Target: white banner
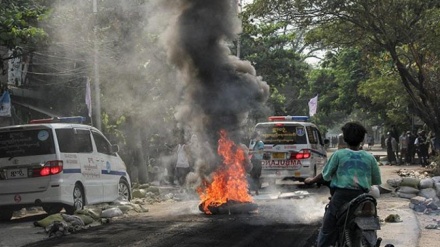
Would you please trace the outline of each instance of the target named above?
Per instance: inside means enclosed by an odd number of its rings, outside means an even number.
[[[308,104],[309,108],[309,116],[311,117],[316,114],[317,110],[318,99],[318,95],[314,97],[315,98],[310,99]]]
[[[6,89],[0,97],[0,117],[11,117],[11,101],[9,92]]]

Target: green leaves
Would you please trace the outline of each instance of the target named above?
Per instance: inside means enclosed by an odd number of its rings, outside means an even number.
[[[45,32],[40,28],[38,26],[38,21],[42,19],[47,10],[47,9],[39,5],[37,1],[2,1],[0,9],[0,45],[12,49],[23,44],[34,45],[38,42],[42,41],[47,37]]]

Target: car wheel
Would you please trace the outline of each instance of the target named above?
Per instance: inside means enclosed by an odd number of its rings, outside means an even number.
[[[0,211],[0,221],[8,221],[12,218],[13,214],[13,210],[5,208],[1,208]]]
[[[46,213],[50,215],[59,213],[63,208],[63,206],[61,205],[49,205],[47,206],[42,206],[43,209]]]
[[[122,179],[120,179],[118,186],[119,199],[126,201],[130,201],[131,199],[131,195],[128,183],[126,180]]]
[[[82,210],[84,208],[85,200],[84,191],[81,185],[76,183],[73,192],[73,202],[74,202],[73,206],[66,206],[65,209],[67,213],[72,215],[73,214],[78,210]]]

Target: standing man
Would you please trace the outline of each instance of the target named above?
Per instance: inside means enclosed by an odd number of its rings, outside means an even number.
[[[407,134],[408,141],[407,158],[405,158],[405,162],[409,165],[414,163],[416,147],[415,146],[415,137],[412,133],[411,131],[407,131],[406,136]]]
[[[260,187],[261,187],[260,180],[262,169],[262,164],[264,149],[264,145],[263,141],[261,141],[260,135],[256,130],[252,135],[251,140],[250,151],[251,149],[250,154],[252,154],[251,160],[252,166],[252,168],[250,172],[251,180],[251,186],[250,184],[251,190],[255,190],[256,196],[257,194],[258,196]]]
[[[418,136],[415,141],[415,144],[418,151],[417,153],[420,160],[420,163],[422,167],[424,167],[428,165],[428,160],[429,156],[428,151],[429,147],[429,143],[426,136],[426,132],[423,130],[419,132]]]
[[[397,143],[396,139],[392,136],[391,132],[388,132],[387,135],[387,139],[386,137],[385,142],[387,153],[387,159],[390,165],[396,165],[397,161],[396,155],[397,149]]]
[[[405,159],[405,163],[409,163],[408,162],[406,159],[408,151],[408,138],[405,132],[402,132],[402,133],[399,138],[400,154],[399,164],[403,164],[403,159]]]
[[[184,186],[186,181],[186,177],[187,175],[190,171],[190,163],[189,159],[190,155],[190,147],[182,140],[180,144],[178,145],[177,156],[176,171],[176,175],[178,182],[180,186]]]

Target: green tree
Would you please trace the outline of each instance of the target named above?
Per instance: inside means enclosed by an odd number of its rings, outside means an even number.
[[[302,36],[302,32],[292,27],[292,19],[287,15],[283,15],[278,12],[270,11],[261,6],[264,2],[257,1],[247,6],[242,14],[243,26],[243,32],[240,37],[242,58],[251,62],[257,71],[271,87],[271,95],[268,104],[275,115],[304,115],[307,113],[306,108],[309,97],[315,95],[305,95],[303,99],[300,99],[300,92],[301,88],[307,85],[306,77],[310,67],[305,61],[305,57],[301,53],[305,47],[301,44]]]
[[[38,26],[39,21],[43,19],[46,16],[48,9],[43,5],[44,1],[32,0],[0,0],[0,46],[6,48],[6,52],[0,54],[2,61],[0,64],[0,69],[3,70],[7,67],[3,63],[11,58],[15,58],[36,48],[35,45],[42,41],[47,37],[45,32],[40,28]],[[12,54],[8,52],[12,50]]]
[[[366,56],[385,58],[384,63],[392,64],[386,73],[395,73],[399,76],[399,80],[409,99],[411,107],[420,118],[433,130],[439,135],[440,129],[440,121],[437,117],[440,113],[440,104],[436,98],[439,93],[439,68],[438,64],[440,52],[438,40],[440,35],[438,31],[440,27],[440,2],[433,0],[354,0],[348,1],[300,0],[294,2],[297,11],[293,14],[296,18],[298,25],[311,28],[306,40],[312,44],[330,48],[353,47],[363,51]],[[272,2],[287,2],[285,1],[268,1]]]

